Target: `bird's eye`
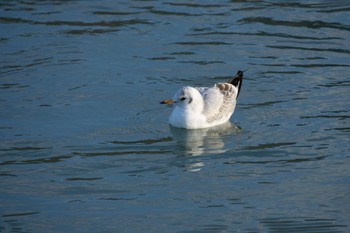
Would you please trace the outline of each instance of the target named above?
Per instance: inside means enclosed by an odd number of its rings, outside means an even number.
[[[186,98],[187,97],[182,97],[181,96],[180,101],[184,101]]]

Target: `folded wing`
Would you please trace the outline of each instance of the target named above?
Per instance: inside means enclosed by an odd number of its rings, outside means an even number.
[[[222,118],[230,117],[233,112],[236,102],[237,88],[229,83],[219,83],[213,86],[215,87],[207,88],[196,88],[201,94],[204,100],[205,105],[204,107],[203,114],[208,118],[208,123],[219,120]]]

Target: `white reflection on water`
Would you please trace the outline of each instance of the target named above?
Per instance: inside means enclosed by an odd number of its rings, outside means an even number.
[[[189,130],[177,128],[170,126],[170,130],[173,137],[176,141],[178,145],[182,148],[185,155],[197,156],[203,154],[212,153],[217,154],[226,152],[225,144],[223,139],[224,137],[240,131],[240,128],[231,122],[228,122],[214,127],[202,129],[193,129]]]

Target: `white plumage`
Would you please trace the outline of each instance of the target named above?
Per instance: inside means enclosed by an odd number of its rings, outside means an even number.
[[[177,91],[172,99],[165,100],[160,103],[165,104],[174,104],[173,110],[168,121],[172,126],[180,128],[193,129],[206,128],[222,124],[228,121],[235,110],[236,104],[236,100],[239,94],[243,77],[243,71],[238,71],[236,76],[235,76],[226,83],[220,83],[216,84],[212,87],[192,87],[186,86]]]

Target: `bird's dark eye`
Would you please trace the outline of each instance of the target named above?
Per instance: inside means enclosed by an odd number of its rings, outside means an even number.
[[[183,101],[187,98],[185,97],[181,97],[180,100]]]

